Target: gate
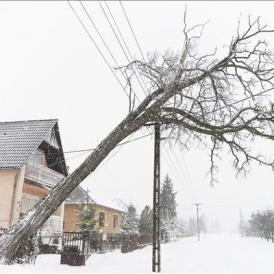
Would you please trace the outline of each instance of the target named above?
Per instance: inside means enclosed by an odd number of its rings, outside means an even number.
[[[64,232],[63,235],[62,241],[61,260],[61,264],[66,264],[70,265],[75,266],[85,265],[87,258],[90,256],[91,252],[90,240],[91,240],[89,233],[90,232]]]

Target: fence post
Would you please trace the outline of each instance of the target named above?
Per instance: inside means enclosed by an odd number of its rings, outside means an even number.
[[[99,245],[100,253],[102,253],[102,242],[103,242],[102,238],[102,234],[100,234],[99,237]]]

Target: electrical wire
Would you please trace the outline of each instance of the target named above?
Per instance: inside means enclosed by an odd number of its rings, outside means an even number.
[[[125,9],[120,0],[120,4],[122,8],[127,21],[129,25],[134,38],[140,52],[144,61],[145,61],[145,59],[141,48],[135,33],[127,15]],[[125,56],[128,61],[130,62],[130,60],[127,55],[122,44],[109,19],[105,11],[100,2],[99,3],[104,14],[117,40],[119,44],[122,49]],[[105,1],[105,4],[119,33],[126,48],[131,58],[132,58],[132,55],[119,28],[109,7]],[[97,27],[95,25],[81,1],[80,2],[81,4],[89,18],[96,30],[103,42],[116,64],[118,64],[116,60],[107,46]],[[87,29],[86,28],[83,24],[83,23],[77,15],[75,11],[74,12],[75,14],[87,33],[88,33]],[[229,105],[230,106],[231,106],[237,103],[242,102],[248,99],[249,98],[245,98],[240,100]],[[249,97],[253,97],[264,93],[270,90],[266,90],[259,93]],[[152,135],[153,133],[148,134],[148,135],[140,137],[141,138]],[[77,152],[79,151],[73,151],[69,152],[64,152],[66,153],[70,153]],[[178,172],[173,162],[174,169]],[[87,150],[80,150],[83,151],[88,151],[93,149],[89,149]],[[169,157],[171,162],[172,160],[173,163],[172,159],[170,155]],[[143,90],[146,96],[147,94],[143,88]],[[97,48],[101,54],[100,49],[97,47]],[[219,109],[220,110],[226,107],[223,107]],[[215,110],[211,112],[214,112],[219,111]],[[142,86],[139,81],[140,86],[142,87]],[[184,175],[185,179],[187,177],[182,173]],[[70,5],[73,10],[74,10],[72,6]],[[175,157],[177,157],[176,154],[175,153]],[[179,162],[177,158],[177,163]],[[180,168],[178,169],[182,172]],[[91,40],[95,42],[93,39]],[[137,74],[136,77],[138,79]],[[136,140],[131,140],[134,141]],[[167,153],[168,155],[168,150]]]
[[[121,6],[125,16],[129,25],[133,35],[136,43],[140,52],[142,56],[143,60],[145,60],[145,58],[139,43],[136,36],[131,24],[126,12],[124,7],[121,1],[119,1],[119,2]]]
[[[175,164],[168,150],[165,146],[165,144],[163,144],[163,148],[166,153],[166,154],[169,159],[167,160],[165,159],[167,164],[169,160],[170,161],[173,168],[179,176],[181,180],[180,181],[185,185],[186,185],[190,192],[191,193],[193,193],[193,188],[192,190],[191,185],[188,181],[187,178],[180,167],[179,168],[177,167],[178,163],[178,162],[175,161]],[[138,40],[128,16],[122,3],[119,1],[125,17],[130,28],[132,34],[136,43],[140,53],[142,57],[144,62],[145,62],[145,58],[139,42],[138,41]],[[181,173],[186,180],[182,180]],[[144,90],[144,92],[147,97],[147,94]],[[156,114],[158,117],[157,113]],[[114,20],[115,22],[115,19]]]
[[[114,72],[112,68],[104,55],[100,49],[90,33],[86,27],[84,23],[78,15],[76,11],[71,4],[69,0],[67,0],[67,2],[72,10],[74,14],[80,23],[91,41],[96,48],[106,64],[109,69],[121,87],[124,93],[129,97],[129,95],[125,89],[121,82],[117,76]]]
[[[124,55],[128,63],[130,63],[134,61],[134,60],[124,39],[124,43],[125,43],[127,49],[128,49],[130,57],[127,54],[122,44],[120,39],[117,34],[105,10],[100,1],[98,2],[103,13],[114,35],[118,43],[121,48]],[[133,71],[136,78],[141,88],[145,94],[146,97],[147,95],[145,89],[142,84],[139,78],[140,77],[139,74],[138,69],[137,72],[133,66]],[[121,33],[121,32],[117,24],[116,25],[118,29],[118,32]],[[140,99],[137,98],[139,102],[140,104]],[[110,10],[110,9],[107,5],[108,10]],[[116,24],[116,21],[115,22]]]

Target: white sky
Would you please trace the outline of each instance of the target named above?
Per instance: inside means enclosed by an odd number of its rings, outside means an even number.
[[[0,73],[1,77],[0,86],[1,93],[0,116],[3,121],[17,120],[58,118],[64,150],[68,151],[95,147],[127,113],[128,106],[126,97],[65,1],[33,2],[6,2],[0,1]],[[246,216],[253,210],[274,206],[274,177],[271,170],[254,165],[252,174],[246,178],[236,179],[233,172],[228,158],[224,156],[219,173],[219,184],[213,188],[209,186],[209,177],[205,176],[209,167],[209,159],[206,151],[196,150],[181,152],[176,146],[172,148],[165,144],[166,150],[170,150],[168,155],[163,150],[162,167],[162,179],[168,172],[176,188],[179,215],[185,218],[195,214],[193,203],[197,201],[202,202],[202,211],[208,219],[218,218],[229,226],[238,221],[240,207]],[[262,17],[262,21],[274,27],[272,21],[274,2],[125,2],[124,4],[143,52],[164,51],[168,48],[180,51],[183,40],[182,31],[182,21],[185,4],[187,4],[189,25],[204,22],[210,20],[200,44],[200,50],[204,52],[212,51],[216,46],[221,50],[224,44],[228,44],[235,32],[238,19],[241,12],[243,23],[248,14]],[[152,204],[153,139],[149,137],[121,147],[120,151],[84,181],[82,185],[89,188],[93,197],[99,201],[111,203],[118,199],[135,204],[139,211],[147,204]],[[87,2],[86,6],[120,64],[127,63],[97,2]],[[108,3],[134,56],[140,59],[140,55],[118,2]],[[81,163],[88,153],[66,154],[67,163],[72,171]],[[90,23],[84,19],[96,41],[103,48]],[[274,148],[273,144],[261,144],[257,147],[270,151]],[[273,49],[274,35],[268,35]],[[143,131],[134,135],[134,138],[148,133]],[[78,3],[73,1],[73,6],[80,12]],[[143,98],[144,94],[136,87],[139,97]]]

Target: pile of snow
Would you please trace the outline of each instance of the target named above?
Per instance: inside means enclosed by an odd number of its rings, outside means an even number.
[[[162,244],[161,252],[162,254],[162,272],[199,273],[210,273],[214,272],[225,273],[234,273],[251,272],[255,273],[270,272],[274,273],[274,265],[273,261],[274,243],[255,238],[242,238],[237,235],[202,235],[200,243],[196,237],[186,238],[173,242]],[[9,266],[5,265],[0,265],[0,273],[40,273],[51,272],[66,273],[115,272],[129,273],[136,272],[151,272],[151,260],[152,249],[150,245],[144,248],[127,254],[123,254],[118,250],[102,254],[93,254],[88,260],[86,266],[75,267],[64,265],[60,265],[60,255],[40,255],[37,260],[35,265],[13,265]]]

